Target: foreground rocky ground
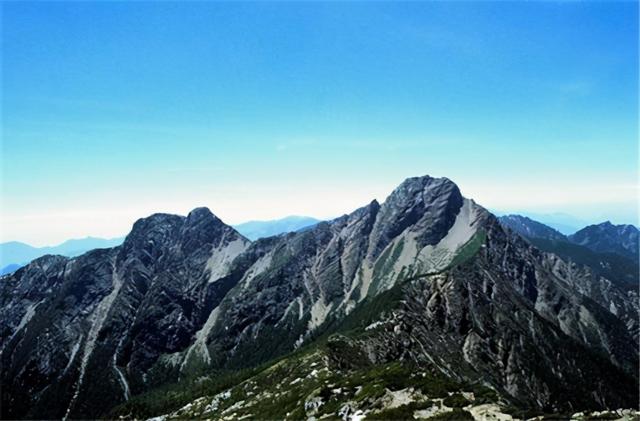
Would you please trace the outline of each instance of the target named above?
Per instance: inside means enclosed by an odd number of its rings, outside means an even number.
[[[497,394],[487,386],[458,384],[448,380],[439,373],[398,363],[391,363],[379,366],[359,366],[359,361],[351,361],[352,369],[344,368],[344,357],[334,360],[332,342],[340,338],[331,338],[327,352],[316,351],[302,352],[282,360],[239,382],[214,394],[200,397],[169,413],[149,418],[149,421],[163,421],[188,419],[237,420],[249,419],[308,420],[409,420],[413,419],[506,421],[522,419],[536,420],[553,419],[597,420],[640,420],[640,412],[628,409],[557,414],[538,414],[522,412],[498,398]],[[127,411],[135,408],[136,402],[132,402],[118,409],[117,416],[123,420],[133,415]]]

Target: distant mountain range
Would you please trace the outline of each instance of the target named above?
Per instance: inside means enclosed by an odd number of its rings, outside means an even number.
[[[538,238],[568,242],[589,248],[594,252],[607,253],[615,253],[634,260],[638,257],[640,245],[639,236],[640,231],[637,227],[627,224],[615,225],[608,221],[602,223],[587,226],[568,236],[542,223],[525,216],[517,215],[506,215],[499,217],[500,222],[511,229],[528,238]]]
[[[602,224],[589,226],[577,232],[579,227],[574,229],[576,223],[581,223],[581,221],[567,214],[555,213],[553,214],[540,214],[541,222],[522,215],[504,215],[499,217],[502,223],[524,236],[530,238],[570,242],[588,247],[596,252],[615,252],[629,258],[633,258],[634,246],[637,254],[638,229],[631,225],[613,225],[608,222]],[[113,247],[123,243],[124,237],[108,239],[88,237],[83,239],[73,239],[56,246],[44,247],[36,247],[20,242],[0,243],[0,275],[11,273],[36,258],[50,253],[70,257],[77,256],[92,249]],[[251,241],[289,232],[297,232],[311,227],[322,221],[308,216],[288,216],[277,220],[255,220],[231,226]],[[550,220],[559,222],[545,223]]]
[[[90,251],[77,257],[44,256],[0,279],[0,351],[2,395],[0,418],[7,419],[275,419],[414,419],[414,414],[446,419],[522,419],[546,414],[553,419],[576,412],[638,407],[639,299],[623,268],[611,265],[633,247],[633,229],[602,226],[572,239],[517,215],[500,220],[474,201],[465,197],[450,179],[425,176],[406,179],[382,204],[374,200],[349,214],[290,234],[250,240],[205,208],[194,209],[187,216],[156,214],[137,220],[121,246]]]
[[[295,232],[313,226],[321,220],[306,216],[288,216],[280,219],[264,221],[251,221],[232,226],[241,234],[252,241],[261,238],[277,235],[288,232]]]
[[[119,245],[124,241],[124,237],[109,239],[87,237],[82,239],[74,239],[68,240],[56,246],[35,247],[25,243],[13,241],[0,244],[0,275],[10,273],[25,265],[36,258],[49,254],[70,257],[77,256],[94,249],[113,247]],[[320,220],[305,216],[288,216],[280,219],[264,221],[251,221],[233,226],[238,232],[250,240],[277,235],[284,233],[299,231],[317,224]]]
[[[640,245],[639,243],[638,228],[632,225],[614,225],[609,222],[588,226],[568,236],[542,223],[520,215],[507,215],[499,217],[500,223],[528,239],[533,244],[540,249],[557,255],[565,259],[590,267],[593,272],[620,284],[624,288],[637,290],[640,277],[638,261]]]
[[[494,214],[499,217],[516,214],[515,215],[526,217],[543,224],[556,230],[564,235],[570,235],[587,226],[589,222],[566,213],[558,212],[549,213],[531,212],[524,211],[520,212],[505,212],[497,210],[493,210]]]
[[[107,239],[91,237],[87,237],[82,239],[74,239],[68,240],[56,246],[36,247],[20,242],[13,241],[0,244],[0,275],[12,272],[22,266],[39,257],[49,254],[71,257],[80,255],[90,250],[96,249],[113,247],[122,244],[124,237],[119,238]]]
[[[531,219],[525,216],[517,215],[507,215],[499,217],[500,222],[518,233],[528,238],[543,238],[551,240],[567,240],[566,236],[555,229],[540,222]]]

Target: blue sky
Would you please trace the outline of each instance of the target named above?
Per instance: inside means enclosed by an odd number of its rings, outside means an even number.
[[[589,221],[636,222],[638,187],[638,6],[636,2],[456,2],[370,3],[360,2],[158,3],[131,2],[3,3],[2,8],[2,241],[21,240],[40,245],[88,235],[111,237],[125,234],[136,218],[158,211],[183,213],[203,204],[229,223],[299,214],[331,218],[377,198],[381,200],[406,177],[427,174],[452,178],[467,195],[486,207],[508,211],[567,212]]]

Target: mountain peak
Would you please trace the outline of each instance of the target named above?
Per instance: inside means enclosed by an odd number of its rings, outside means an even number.
[[[220,219],[212,213],[208,207],[198,207],[190,211],[186,218],[186,224],[190,225],[215,222],[218,223],[223,223]]]
[[[216,243],[226,236],[228,242],[233,238],[241,236],[233,227],[227,225],[210,211],[208,207],[199,207],[192,210],[188,215],[182,228],[181,236],[189,243],[199,242],[206,243]]]
[[[136,234],[141,234],[149,230],[162,226],[167,226],[172,225],[179,226],[185,218],[184,216],[164,213],[156,213],[139,219],[135,222],[129,235]]]
[[[424,189],[433,187],[439,185],[444,185],[446,184],[455,185],[455,183],[449,179],[445,177],[433,177],[429,175],[424,175],[422,176],[410,177],[406,179],[399,185],[397,189],[410,188],[420,188]]]
[[[420,247],[437,244],[446,234],[453,224],[464,200],[456,184],[446,178],[436,178],[426,175],[425,176],[408,178],[397,187],[387,198],[380,208],[379,215],[379,223],[375,225],[373,234],[375,245],[372,250],[372,257],[377,257],[390,241],[406,229],[410,227],[420,233],[416,238],[417,243]]]
[[[168,241],[175,236],[183,224],[185,217],[177,215],[162,213],[156,213],[146,217],[138,219],[134,224],[130,232],[126,237],[123,245],[125,249],[136,248],[143,248],[145,244],[150,243],[157,245]]]
[[[436,178],[426,175],[425,176],[408,178],[403,181],[389,196],[382,206],[392,206],[396,205],[409,206],[415,206],[421,204],[424,206],[434,201],[441,199],[445,199],[452,195],[461,197],[461,194],[456,184],[447,178]]]
[[[212,216],[214,217],[216,216],[212,213],[208,207],[197,207],[190,211],[188,215],[187,216],[188,220],[190,217],[191,219],[196,218],[207,218]]]

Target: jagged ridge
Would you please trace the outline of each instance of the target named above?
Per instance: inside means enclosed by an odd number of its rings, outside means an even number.
[[[503,230],[491,214],[462,195],[456,185],[447,179],[420,177],[406,180],[381,206],[375,201],[355,212],[300,232],[250,242],[202,207],[185,217],[159,214],[138,221],[121,247],[94,251],[73,259],[47,256],[2,279],[2,319],[0,329],[2,348],[3,417],[100,417],[115,403],[165,383],[218,368],[242,368],[263,362],[314,341],[322,332],[330,332],[377,297],[402,286],[404,307],[385,306],[373,313],[385,328],[365,342],[370,354],[376,364],[395,357],[433,365],[458,380],[485,381],[506,397],[522,405],[553,408],[576,404],[604,407],[637,401],[627,391],[637,383],[637,294],[621,291],[611,282],[535,248]],[[572,375],[585,398],[555,393],[561,378]],[[590,360],[621,373],[617,382],[601,374],[584,374],[593,368]],[[572,347],[571,357],[563,358],[546,354],[566,345]],[[541,357],[534,363],[525,356],[535,348]],[[618,389],[617,397],[606,391]]]

